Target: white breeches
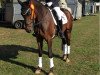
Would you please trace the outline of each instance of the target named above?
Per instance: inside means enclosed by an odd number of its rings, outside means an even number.
[[[53,8],[56,12],[59,20],[61,20],[62,13],[60,9],[60,7],[55,7]]]
[[[61,20],[62,13],[60,9],[60,7],[56,7],[52,8],[56,11],[58,18],[58,20]],[[49,2],[46,4],[50,7],[53,3],[51,2]]]

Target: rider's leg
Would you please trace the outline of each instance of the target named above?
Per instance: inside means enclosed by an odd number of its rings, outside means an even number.
[[[58,26],[59,34],[61,38],[65,38],[64,35],[64,33],[62,31],[62,18],[61,20],[62,13],[60,9],[60,7],[54,7],[53,9],[57,12],[58,20]]]
[[[61,12],[60,7],[55,7],[53,8],[56,12],[59,20],[61,20],[62,13]]]

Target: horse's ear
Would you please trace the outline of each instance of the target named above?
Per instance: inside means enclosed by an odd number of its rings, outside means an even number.
[[[17,0],[20,5],[22,5],[22,2],[19,0]]]

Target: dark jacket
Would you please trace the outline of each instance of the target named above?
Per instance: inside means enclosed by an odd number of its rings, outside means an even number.
[[[54,7],[58,7],[59,5],[59,0],[45,0],[46,3],[51,2],[52,2]]]

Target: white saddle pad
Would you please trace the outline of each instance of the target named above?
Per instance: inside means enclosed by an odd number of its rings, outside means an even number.
[[[68,21],[68,20],[64,12],[60,11],[62,12],[62,18],[61,16],[62,20],[62,24],[66,24]]]
[[[61,11],[62,13],[62,17],[61,15],[62,20],[62,24],[66,24],[68,21],[68,20],[65,14],[63,14],[65,13]],[[53,15],[52,10],[49,9],[53,18],[55,25],[57,25],[57,23]]]

